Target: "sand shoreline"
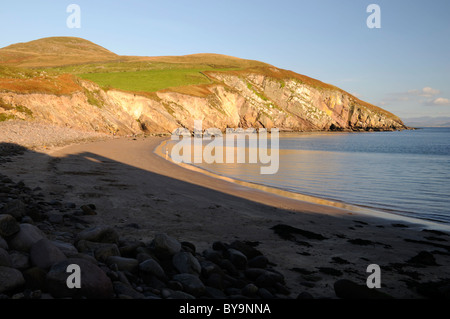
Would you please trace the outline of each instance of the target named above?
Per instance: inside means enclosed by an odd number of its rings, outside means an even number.
[[[252,189],[257,189],[267,193],[275,194],[285,198],[293,199],[304,202],[325,206],[333,207],[360,215],[374,217],[394,221],[401,221],[407,223],[414,224],[418,227],[428,228],[437,230],[450,231],[450,225],[433,221],[405,216],[398,214],[381,211],[373,208],[354,205],[329,199],[288,191],[280,188],[272,187],[261,184],[250,182],[221,175],[194,165],[183,163],[175,163],[170,157],[165,154],[163,150],[170,139],[166,139],[156,146],[154,150],[155,154],[168,161],[188,170],[209,176]]]
[[[318,298],[336,298],[332,285],[339,279],[349,279],[363,285],[367,277],[366,269],[369,264],[379,264],[383,269],[383,291],[397,298],[421,298],[417,291],[406,284],[411,278],[412,271],[420,274],[416,282],[428,282],[450,278],[450,270],[443,266],[416,268],[405,262],[422,251],[432,252],[439,265],[448,265],[450,261],[448,251],[433,244],[438,244],[418,225],[361,215],[338,208],[300,201],[246,187],[189,170],[169,162],[152,151],[165,139],[153,137],[132,139],[122,138],[71,145],[43,153],[30,151],[8,163],[2,165],[2,173],[16,180],[23,180],[31,187],[40,187],[48,199],[55,199],[78,203],[89,201],[97,206],[99,213],[95,218],[95,223],[115,226],[123,236],[131,236],[145,241],[158,232],[165,232],[172,236],[195,243],[200,251],[218,240],[229,242],[237,239],[259,243],[258,247],[285,277],[293,296],[306,291]],[[273,226],[286,225],[323,236],[324,240],[311,239],[294,233],[287,239],[274,232]],[[139,229],[130,229],[127,225],[131,223],[139,224]],[[394,264],[404,264],[400,272]],[[344,259],[346,263],[339,264],[335,261]],[[330,267],[338,272],[328,273]],[[441,244],[448,240],[443,235]]]

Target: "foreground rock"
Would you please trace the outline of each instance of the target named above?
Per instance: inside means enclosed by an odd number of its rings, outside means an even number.
[[[13,268],[0,266],[0,293],[11,292],[13,292],[17,290],[22,287],[25,283],[24,277],[23,277],[22,273],[18,270]]]
[[[76,298],[84,297],[94,299],[101,299],[112,298],[114,295],[113,286],[111,281],[104,271],[94,264],[83,259],[71,258],[53,265],[47,275],[46,280],[47,289],[54,297],[61,298],[71,297]],[[69,289],[67,285],[68,274],[67,271],[68,266],[73,264],[79,266],[81,270],[81,289]]]

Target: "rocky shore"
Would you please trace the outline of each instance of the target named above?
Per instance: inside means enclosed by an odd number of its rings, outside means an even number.
[[[235,241],[229,244],[218,241],[213,243],[210,249],[199,252],[193,243],[180,241],[163,233],[157,234],[151,242],[144,242],[131,238],[121,238],[113,226],[93,225],[90,217],[97,214],[95,205],[84,205],[78,208],[75,203],[45,202],[39,189],[30,190],[23,182],[15,183],[4,175],[0,176],[0,298],[24,299],[75,298],[165,299],[226,298],[286,298],[290,293],[283,276],[256,247],[257,243]],[[66,282],[69,275],[67,267],[73,264],[78,265],[82,272],[80,289],[69,289]]]
[[[2,143],[0,150],[0,297],[10,299],[82,298],[165,299],[213,298],[287,299],[334,298],[354,299],[409,298],[450,298],[450,238],[448,232],[421,228],[415,225],[361,216],[333,208],[293,200],[241,187],[178,167],[150,152],[162,139],[131,138],[74,145],[51,154],[30,151],[19,145]],[[365,270],[369,264],[379,264],[382,272],[382,289],[369,289],[365,284],[368,275]],[[68,266],[75,264],[81,267],[81,289],[67,289]]]

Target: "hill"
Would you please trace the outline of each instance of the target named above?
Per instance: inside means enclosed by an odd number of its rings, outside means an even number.
[[[0,50],[0,118],[40,119],[54,123],[107,132],[140,132],[168,133],[181,126],[193,129],[193,119],[202,119],[207,126],[223,129],[230,127],[277,127],[283,130],[305,131],[316,130],[389,130],[406,128],[397,116],[378,107],[360,100],[348,93],[330,84],[258,61],[248,60],[217,54],[198,54],[183,56],[147,57],[119,56],[93,43],[83,39],[58,37],[38,40],[9,46]]]
[[[31,41],[32,42],[14,44],[0,49],[0,65],[4,65],[20,67],[31,67],[36,68],[99,62],[119,60],[121,58],[114,53],[96,44],[84,39],[72,37],[52,37]]]

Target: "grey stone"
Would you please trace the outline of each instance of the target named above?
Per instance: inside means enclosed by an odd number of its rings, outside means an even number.
[[[77,236],[76,241],[85,240],[93,242],[104,243],[118,243],[119,237],[118,233],[112,227],[106,226],[97,226],[81,231]]]
[[[0,294],[6,292],[8,292],[16,290],[22,287],[25,283],[24,277],[20,271],[16,269],[8,267],[0,266]]]
[[[3,208],[1,212],[3,214],[8,214],[13,216],[16,220],[20,220],[26,213],[26,204],[22,201],[17,199],[7,203]]]
[[[54,264],[62,261],[68,258],[62,253],[60,249],[55,246],[50,240],[44,238],[39,241],[32,246],[30,250],[30,260],[33,265],[45,269],[50,268]]]
[[[0,249],[0,266],[8,267],[12,267],[12,262],[11,258],[9,254],[5,249],[1,248]]]
[[[77,258],[71,258],[58,263],[52,266],[46,277],[47,289],[55,297],[61,298],[72,297],[85,297],[89,299],[104,299],[111,298],[114,294],[112,282],[105,273],[104,271],[94,264],[86,260]],[[68,266],[72,264],[79,265],[81,272],[81,288],[77,289],[69,289],[66,283],[67,279],[70,274],[66,271]]]
[[[35,226],[30,224],[20,224],[20,231],[16,234],[10,239],[9,244],[10,249],[13,249],[25,252],[28,252],[31,248],[31,246],[40,240],[45,238],[45,234],[41,230]]]
[[[131,287],[131,286],[119,281],[115,281],[113,284],[114,290],[117,295],[123,295],[131,297],[133,299],[143,299],[146,297]]]
[[[242,290],[242,294],[245,296],[249,297],[253,297],[257,295],[259,288],[255,285],[251,283],[249,284],[247,284]]]
[[[206,294],[210,297],[214,299],[226,299],[226,295],[223,291],[213,287],[206,287]]]
[[[203,294],[205,292],[206,288],[204,284],[202,282],[197,276],[190,274],[178,274],[173,277],[173,280],[180,282],[183,286],[183,290],[186,292],[195,296],[199,296]]]
[[[108,257],[115,256],[121,256],[118,246],[115,244],[100,244],[100,246],[99,247],[95,249],[94,254],[95,258],[99,261],[101,262],[105,262],[106,261]]]
[[[70,258],[76,256],[78,253],[78,251],[75,246],[71,244],[66,242],[56,240],[51,242],[67,257]]]
[[[106,264],[109,265],[113,265],[113,264],[117,265],[117,269],[121,271],[125,271],[134,272],[138,269],[139,264],[137,260],[132,258],[128,258],[117,256],[111,256],[106,259]]]
[[[186,273],[198,275],[201,273],[201,266],[198,260],[189,252],[179,252],[174,255],[172,259],[173,266],[174,266],[176,270],[180,273]]]
[[[166,275],[163,269],[158,262],[153,259],[150,258],[139,264],[139,270],[144,273],[146,274],[150,274],[162,279],[166,278]]]
[[[152,247],[157,255],[159,256],[166,257],[170,257],[174,255],[180,251],[181,249],[181,244],[175,239],[171,237],[164,233],[159,233],[161,234],[156,234],[156,235],[152,243]]]
[[[174,291],[174,293],[173,291],[168,299],[188,300],[191,300],[196,298],[192,295],[181,291]]]
[[[219,264],[223,258],[222,252],[217,250],[209,249],[207,249],[203,252],[203,256],[208,260],[216,264]]]
[[[48,215],[48,221],[53,224],[62,224],[64,220],[64,219],[62,214],[55,213],[51,213],[49,214]]]
[[[18,232],[19,232],[20,228],[19,224],[13,216],[6,214],[1,214],[0,217],[0,236],[7,237],[9,237],[13,235]]]
[[[28,269],[23,272],[23,275],[25,279],[27,288],[32,289],[40,289],[45,286],[46,275],[47,273],[44,269],[37,267],[33,267]]]
[[[228,258],[233,264],[233,265],[239,269],[245,269],[247,266],[247,257],[241,252],[235,249],[229,249],[226,251],[226,255]]]
[[[16,251],[10,251],[10,256],[12,263],[12,267],[21,270],[26,269],[30,267],[29,257],[28,254],[22,252]]]
[[[24,216],[23,218],[22,216],[21,223],[27,224],[31,224],[33,225],[35,224],[33,219],[29,216]]]
[[[10,249],[9,248],[9,246],[7,242],[0,236],[0,248],[2,248],[6,250]]]

